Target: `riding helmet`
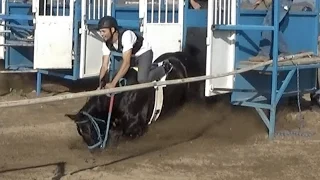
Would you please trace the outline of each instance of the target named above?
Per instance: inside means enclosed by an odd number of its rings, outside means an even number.
[[[98,23],[98,29],[107,28],[112,28],[112,27],[116,29],[116,30],[118,29],[118,25],[117,21],[114,17],[110,16],[105,16],[101,18]]]

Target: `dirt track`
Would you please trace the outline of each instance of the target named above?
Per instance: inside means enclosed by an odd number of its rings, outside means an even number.
[[[319,179],[320,173],[317,168],[320,164],[320,158],[318,152],[319,146],[319,127],[320,113],[304,110],[304,117],[308,123],[306,129],[314,130],[318,133],[310,138],[287,138],[280,140],[268,141],[266,130],[261,120],[253,110],[248,108],[232,107],[225,99],[210,105],[195,103],[188,103],[173,117],[158,122],[152,125],[148,133],[143,137],[137,140],[129,142],[123,142],[116,148],[112,148],[102,152],[90,153],[78,135],[74,123],[63,114],[75,112],[81,107],[85,100],[84,98],[66,101],[4,109],[1,110],[0,132],[1,136],[0,147],[0,179],[10,179],[14,180],[27,179],[51,179],[57,174],[66,174],[60,179],[69,180],[79,180],[104,179],[111,178],[115,180],[126,179],[138,180],[143,179],[149,180],[154,179],[164,180],[195,179],[225,179],[229,180],[260,179],[309,179]],[[296,114],[288,108],[281,108],[278,117],[277,128],[297,128]],[[2,97],[2,100],[23,99],[18,91]],[[29,97],[35,97],[35,92],[29,92],[22,93]],[[65,162],[65,167],[53,164],[59,162]],[[75,172],[82,169],[91,167],[91,169]],[[51,94],[44,93],[45,97]],[[56,90],[62,89],[57,86]]]

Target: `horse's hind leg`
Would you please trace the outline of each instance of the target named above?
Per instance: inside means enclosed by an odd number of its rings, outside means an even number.
[[[146,133],[147,129],[148,126],[144,123],[142,122],[138,122],[140,123],[134,123],[130,124],[130,126],[126,128],[125,132],[124,133],[125,136],[133,139],[144,135]]]

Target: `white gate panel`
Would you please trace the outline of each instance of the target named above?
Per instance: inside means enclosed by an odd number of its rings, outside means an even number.
[[[86,50],[82,52],[85,54],[84,61],[81,65],[82,72],[81,70],[80,74],[80,78],[82,78],[98,76],[100,71],[100,68],[102,64],[102,50],[103,40],[97,31],[89,31],[89,35],[88,33],[86,37],[85,49]]]
[[[5,31],[4,33],[5,27],[5,21],[3,20],[1,20],[0,31],[0,44],[4,44],[5,42]],[[5,15],[6,11],[6,0],[2,0],[1,5],[1,14],[4,15]],[[0,46],[0,59],[4,59],[4,54],[5,50],[4,46]]]
[[[153,60],[154,60],[164,53],[171,52],[180,51],[182,50],[183,28],[184,4],[184,0],[157,0],[159,1],[151,0],[140,0],[139,9],[139,16],[142,20],[143,24],[141,29],[144,38],[146,38],[151,45],[154,53]],[[148,18],[148,5],[152,6],[151,7],[151,11],[150,18]],[[169,14],[173,14],[170,18]]]
[[[81,14],[81,28],[80,32],[81,36],[80,64],[80,72],[79,77],[82,78],[93,77],[98,76],[100,72],[100,68],[102,64],[102,46],[104,41],[97,30],[90,29],[90,25],[85,22],[92,21],[98,21],[102,17],[106,15],[111,15],[112,0],[83,0],[81,5],[82,9]]]
[[[37,1],[33,1],[33,10],[35,10],[35,22],[34,45],[34,69],[67,69],[72,68],[72,57],[73,35],[73,24],[74,4],[74,0],[60,0],[64,2],[62,4],[63,8],[61,15],[59,9],[60,4],[58,2],[54,3],[55,2],[48,3],[50,7],[49,8],[43,7],[39,7],[39,0],[35,0]],[[70,13],[66,14],[66,6],[69,7],[69,12]],[[40,8],[43,8],[43,14],[39,14]],[[69,2],[69,6],[66,3]],[[58,7],[54,7],[55,4]]]
[[[206,75],[212,75],[220,73],[225,73],[230,72],[234,70],[235,56],[235,31],[222,31],[218,30],[212,31],[212,25],[236,25],[236,0],[214,0],[212,1],[208,1],[208,14],[207,37],[207,45],[206,68]],[[231,75],[226,77],[211,79],[205,81],[205,96],[212,96],[220,94],[228,93],[228,91],[215,91],[214,88],[223,88],[232,89],[234,82],[234,76]]]

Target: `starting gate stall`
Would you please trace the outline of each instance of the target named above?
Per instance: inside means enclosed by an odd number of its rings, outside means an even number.
[[[261,31],[273,31],[273,39],[278,39],[279,30],[283,32],[286,41],[291,54],[297,54],[301,52],[312,52],[313,58],[304,57],[299,59],[298,55],[295,55],[297,59],[278,61],[278,40],[273,41],[273,48],[272,52],[273,60],[272,64],[243,73],[221,78],[207,80],[205,92],[206,96],[213,96],[223,93],[231,92],[231,104],[255,108],[269,130],[269,137],[272,138],[275,133],[275,119],[277,104],[286,97],[298,97],[298,104],[300,95],[316,91],[317,70],[320,66],[320,57],[318,57],[318,34],[319,12],[319,0],[314,0],[307,2],[294,2],[289,13],[289,17],[279,26],[278,22],[279,15],[279,11],[274,11],[273,17],[275,22],[273,26],[263,26],[263,20],[266,15],[266,10],[261,10],[253,9],[253,5],[244,2],[228,0],[222,1],[215,0],[209,1],[208,10],[208,24],[207,35],[208,39],[206,75],[230,72],[236,69],[243,68],[256,64],[247,60],[251,57],[257,55],[261,38]],[[275,1],[274,9],[282,8],[279,1]],[[262,109],[270,110],[269,116]]]
[[[20,72],[37,72],[37,94],[39,94],[41,89],[41,80],[42,74],[73,80],[98,77],[101,63],[101,58],[102,54],[101,49],[103,42],[96,28],[99,19],[105,15],[112,15],[117,19],[120,26],[124,28],[133,30],[140,33],[150,41],[154,49],[154,59],[163,53],[171,51],[180,51],[185,43],[185,39],[187,26],[199,27],[200,23],[202,27],[206,27],[206,12],[199,11],[202,20],[197,19],[194,11],[190,10],[188,5],[184,7],[184,0],[147,0],[149,1],[137,0],[65,0],[34,0],[32,4],[26,1],[19,2],[8,0],[2,0],[0,19],[3,25],[1,30],[0,38],[0,42],[3,52],[0,48],[0,54],[4,53],[5,67],[9,71]]]
[[[274,38],[278,37],[278,25],[270,26],[263,26],[262,21],[266,14],[265,10],[253,10],[252,2],[236,0],[209,0],[208,9],[197,10],[190,8],[189,0],[67,0],[34,0],[31,8],[31,4],[26,2],[12,2],[8,0],[2,0],[0,18],[2,22],[0,38],[1,45],[5,50],[5,67],[9,70],[37,71],[37,93],[41,92],[41,74],[57,76],[67,79],[74,80],[85,78],[97,77],[100,69],[102,40],[96,28],[99,19],[105,15],[112,15],[117,19],[120,26],[140,33],[150,41],[154,51],[154,59],[163,53],[188,49],[191,46],[199,51],[198,60],[201,66],[199,70],[203,74],[209,75],[228,72],[244,67],[252,65],[247,59],[257,53],[262,30],[274,31]],[[232,92],[231,99],[232,104],[253,107],[258,111],[269,130],[270,137],[274,135],[275,109],[282,96],[290,97],[316,90],[316,70],[319,66],[318,62],[298,65],[275,66],[278,60],[274,59],[273,65],[228,77],[206,80],[204,93],[207,97],[225,93]],[[286,27],[283,31],[291,53],[295,54],[304,51],[312,52],[317,56],[317,44],[319,16],[318,14],[319,0],[313,0],[307,6],[294,2]],[[270,119],[263,113],[262,108],[270,109]],[[244,3],[248,3],[250,8],[244,9]],[[273,53],[276,57],[277,53],[274,49]],[[279,8],[279,3],[274,7]],[[277,42],[273,46],[278,47]],[[34,28],[34,39],[32,36]],[[278,13],[274,13],[277,18]]]

